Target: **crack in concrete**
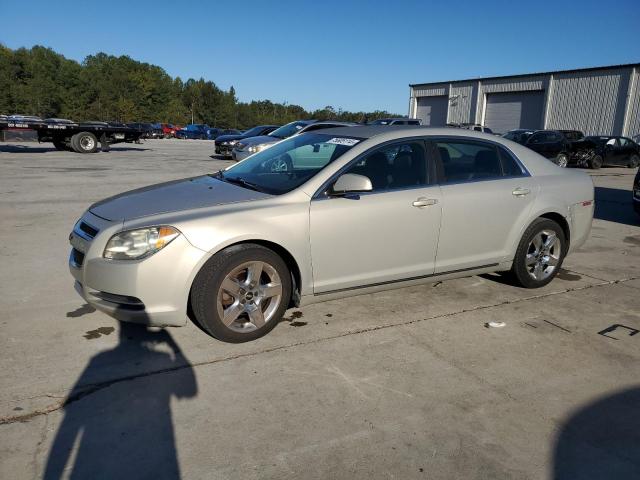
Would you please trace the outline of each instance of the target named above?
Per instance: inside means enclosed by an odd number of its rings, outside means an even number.
[[[0,417],[0,425],[25,422],[42,415],[46,415],[62,409],[92,394],[116,384],[162,374],[177,372],[184,369],[210,365],[244,358],[248,358],[268,353],[304,346],[316,344],[350,336],[419,323],[425,321],[448,318],[456,315],[499,307],[593,288],[614,285],[640,279],[640,275],[623,279],[604,281],[599,283],[575,287],[553,292],[509,300],[487,305],[482,305],[458,310],[420,319],[416,319],[351,330],[335,335],[266,348],[254,352],[240,353],[217,359],[198,362],[126,376],[87,386],[81,390],[71,394],[62,401],[44,408],[20,415]]]

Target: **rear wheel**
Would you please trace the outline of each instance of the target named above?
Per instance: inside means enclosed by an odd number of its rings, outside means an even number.
[[[590,161],[589,162],[589,167],[592,169],[599,169],[602,167],[603,163],[603,159],[601,155],[594,155]]]
[[[96,137],[93,133],[89,132],[81,132],[74,135],[71,139],[71,145],[74,151],[81,153],[93,153],[97,151],[98,146],[98,142]]]
[[[628,165],[629,168],[635,168],[639,166],[640,164],[640,156],[639,156],[635,154],[630,157]]]
[[[555,163],[559,166],[563,168],[565,168],[568,166],[569,158],[567,154],[563,153],[559,153],[555,159]]]
[[[568,246],[562,228],[554,221],[543,218],[538,218],[527,228],[518,246],[511,271],[519,285],[526,288],[539,288],[551,282],[560,269]]]
[[[273,251],[256,244],[243,244],[226,249],[213,256],[203,267],[194,280],[191,292],[191,304],[195,319],[204,330],[220,340],[235,343],[249,341],[260,337],[271,331],[282,317],[289,303],[291,295],[291,276],[285,262]]]

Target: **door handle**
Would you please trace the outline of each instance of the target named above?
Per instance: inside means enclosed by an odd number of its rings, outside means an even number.
[[[528,195],[531,191],[530,189],[522,188],[519,187],[519,188],[514,189],[512,193],[514,196],[521,197]]]
[[[412,201],[412,206],[417,207],[425,207],[434,205],[438,203],[438,199],[429,199],[424,197],[420,197],[413,202]]]

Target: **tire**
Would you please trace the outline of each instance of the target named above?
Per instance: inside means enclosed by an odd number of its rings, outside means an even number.
[[[78,153],[93,153],[97,151],[98,145],[98,141],[96,137],[93,133],[89,132],[81,132],[74,135],[71,139],[71,148]]]
[[[242,244],[230,247],[218,253],[208,260],[196,276],[190,293],[191,305],[194,317],[201,328],[214,337],[224,342],[239,343],[253,340],[265,335],[275,327],[285,313],[290,301],[292,285],[290,272],[282,258],[270,249],[256,244]],[[254,272],[261,271],[257,278],[249,274],[250,270]],[[231,287],[226,289],[223,285]]]
[[[569,161],[569,156],[565,153],[559,153],[556,157],[554,161],[557,165],[563,168],[567,168]]]
[[[517,248],[511,271],[512,275],[518,284],[525,288],[540,288],[550,283],[560,270],[568,245],[562,228],[554,221],[543,218],[537,218],[525,231]],[[555,240],[549,249],[538,248],[537,245],[544,247],[551,235],[555,235]]]
[[[638,155],[634,154],[629,158],[628,168],[635,168],[639,166],[640,164],[640,158]]]
[[[603,159],[601,155],[594,155],[589,162],[589,168],[593,169],[597,169],[596,170],[601,168],[603,164]]]

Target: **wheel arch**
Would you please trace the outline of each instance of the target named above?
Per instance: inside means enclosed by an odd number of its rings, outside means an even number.
[[[292,293],[288,308],[298,307],[300,305],[302,278],[301,270],[294,256],[286,248],[279,244],[268,240],[260,239],[244,239],[226,245],[210,253],[198,266],[192,274],[187,299],[187,314],[189,318],[197,324],[193,315],[191,301],[191,291],[197,274],[209,259],[226,249],[245,244],[256,244],[272,250],[281,257],[289,269],[292,277]]]
[[[550,211],[545,213],[540,214],[537,218],[543,218],[551,220],[559,224],[562,229],[566,239],[567,243],[567,252],[570,245],[571,239],[571,235],[570,226],[565,216],[557,212]]]

